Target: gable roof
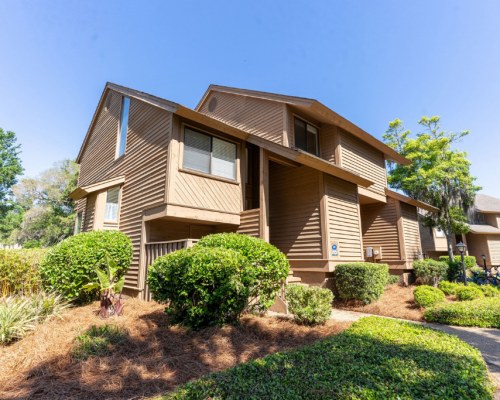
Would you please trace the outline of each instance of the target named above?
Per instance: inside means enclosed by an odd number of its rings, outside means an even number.
[[[483,194],[476,194],[475,203],[475,208],[479,211],[485,213],[500,213],[500,199],[495,197]]]
[[[211,92],[215,91],[245,96],[289,104],[299,109],[312,114],[321,122],[331,123],[340,127],[359,139],[383,153],[385,158],[396,162],[403,165],[408,165],[412,162],[404,157],[393,149],[348,120],[335,112],[320,102],[314,99],[250,90],[217,85],[212,84],[208,88],[200,101],[194,110],[199,111]]]
[[[433,206],[428,204],[421,201],[416,200],[409,197],[400,193],[394,191],[386,187],[385,191],[386,195],[392,198],[400,201],[414,206],[421,209],[434,213],[439,211],[439,209]]]
[[[364,187],[370,187],[374,182],[359,175],[318,157],[303,151],[286,147],[262,138],[245,131],[226,124],[218,120],[174,102],[140,91],[108,82],[107,81],[97,107],[75,162],[80,163],[82,157],[99,114],[104,104],[106,96],[109,91],[113,91],[129,97],[134,98],[147,103],[153,106],[161,108],[185,118],[196,122],[232,136],[249,142],[288,159],[340,178]]]
[[[489,225],[470,224],[469,226],[470,230],[471,233],[480,234],[485,234],[500,235],[500,228],[496,228],[496,227]]]

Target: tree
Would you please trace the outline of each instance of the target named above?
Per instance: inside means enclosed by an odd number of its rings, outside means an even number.
[[[439,209],[437,213],[426,213],[421,220],[425,226],[438,227],[444,232],[447,242],[449,256],[453,257],[452,235],[457,234],[466,234],[469,230],[467,223],[466,211],[473,206],[476,192],[480,189],[475,183],[476,178],[472,177],[470,170],[470,162],[467,158],[467,153],[453,148],[470,131],[463,131],[458,133],[443,131],[440,126],[440,116],[429,117],[425,116],[420,119],[419,124],[425,129],[412,138],[410,131],[405,129],[403,122],[397,119],[389,123],[389,128],[383,136],[385,143],[410,160],[411,165],[401,165],[390,162],[388,183],[393,188],[401,191],[410,197],[427,203]]]
[[[16,143],[16,137],[14,132],[8,131],[6,132],[0,128],[0,225],[8,211],[12,209],[11,194],[11,189],[17,182],[17,177],[22,174],[23,170],[19,155],[20,153],[20,145]]]
[[[69,160],[63,160],[44,172],[37,179],[29,178],[22,179],[20,183],[14,186],[13,191],[17,207],[22,210],[21,222],[10,232],[10,241],[20,243],[24,246],[47,246],[54,245],[72,234],[74,225],[74,204],[68,195],[77,187],[78,165]]]

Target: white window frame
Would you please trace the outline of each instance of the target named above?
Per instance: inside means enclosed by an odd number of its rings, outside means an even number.
[[[109,188],[105,191],[106,195],[104,203],[104,210],[103,223],[106,224],[118,224],[119,222],[120,217],[121,199],[122,189],[121,191],[121,186],[115,186],[110,188]],[[106,218],[108,203],[107,199],[108,193],[108,192],[112,190],[118,190],[118,196],[116,210],[116,218],[115,220],[107,219]]]
[[[443,231],[439,228],[435,227],[434,230],[434,237],[437,238],[444,238],[446,237],[444,231]]]
[[[125,155],[126,153],[127,140],[129,123],[130,115],[130,107],[131,101],[130,97],[126,96],[121,96],[120,113],[120,117],[118,125],[117,140],[116,150],[115,155],[115,160]],[[123,136],[122,133],[123,115],[124,109],[124,105],[126,98],[128,101],[128,110],[126,124],[126,129]],[[123,152],[120,152],[121,146],[123,141]]]

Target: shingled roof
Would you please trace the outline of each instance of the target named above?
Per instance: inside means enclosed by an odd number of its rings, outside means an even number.
[[[475,206],[478,211],[485,213],[500,213],[500,199],[495,197],[483,194],[477,194],[475,201]]]

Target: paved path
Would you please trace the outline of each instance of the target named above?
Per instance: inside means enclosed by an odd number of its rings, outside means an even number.
[[[455,335],[464,341],[475,347],[480,351],[497,386],[497,391],[495,396],[495,400],[500,400],[500,329],[488,328],[476,328],[460,327],[429,323],[423,323],[405,320],[408,322],[418,323],[431,328]],[[330,318],[335,320],[344,321],[356,321],[363,317],[373,315],[359,312],[333,309]]]

